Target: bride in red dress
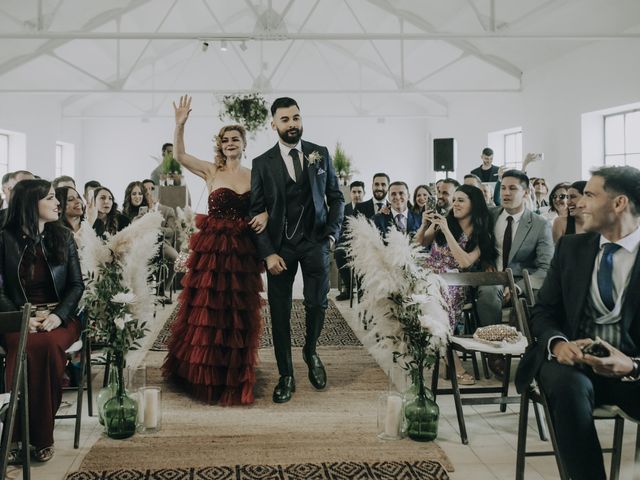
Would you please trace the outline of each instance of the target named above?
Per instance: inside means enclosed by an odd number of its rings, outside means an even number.
[[[216,155],[214,163],[203,161],[185,153],[183,136],[185,124],[191,110],[191,97],[182,96],[178,105],[174,104],[176,126],[174,145],[175,159],[190,171],[204,179],[209,191],[209,215],[199,215],[196,222],[199,231],[192,235],[190,242],[191,255],[187,263],[189,270],[182,282],[184,289],[180,297],[180,307],[172,328],[169,351],[163,366],[164,375],[176,381],[195,397],[206,402],[224,405],[250,404],[254,402],[255,368],[261,330],[260,300],[262,263],[257,256],[251,233],[252,229],[259,233],[267,226],[267,212],[248,220],[250,193],[250,170],[241,166],[241,158],[246,145],[245,129],[237,124],[223,127],[216,139]]]

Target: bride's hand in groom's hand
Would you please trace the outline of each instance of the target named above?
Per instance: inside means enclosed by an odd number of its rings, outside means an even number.
[[[268,221],[268,212],[263,212],[253,217],[249,222],[249,226],[253,229],[256,234],[262,233],[265,229],[267,225]]]
[[[191,96],[185,95],[180,97],[178,105],[174,102],[173,103],[175,118],[176,125],[184,125],[188,118],[189,114],[191,110]]]
[[[281,273],[287,269],[286,264],[283,258],[277,254],[272,254],[265,258],[268,271],[273,275],[277,275]]]

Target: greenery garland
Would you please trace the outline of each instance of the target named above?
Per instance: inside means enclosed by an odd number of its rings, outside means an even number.
[[[254,93],[243,95],[227,95],[222,98],[222,109],[219,115],[220,120],[229,119],[244,126],[248,132],[254,134],[266,126],[269,110],[268,112],[267,103],[260,94]]]

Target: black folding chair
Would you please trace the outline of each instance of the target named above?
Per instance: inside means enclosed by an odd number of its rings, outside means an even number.
[[[19,341],[12,381],[9,402],[0,409],[0,415],[3,425],[2,434],[0,442],[0,478],[5,479],[8,462],[8,457],[11,446],[12,436],[15,425],[16,414],[20,414],[21,440],[23,449],[22,464],[23,480],[30,480],[29,430],[27,369],[26,344],[29,331],[29,320],[31,313],[31,304],[26,303],[21,311],[0,313],[0,334],[19,332]]]

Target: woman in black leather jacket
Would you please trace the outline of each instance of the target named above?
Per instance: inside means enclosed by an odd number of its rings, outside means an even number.
[[[79,338],[81,327],[75,315],[84,287],[76,246],[71,232],[58,223],[59,203],[50,182],[43,180],[22,180],[14,188],[5,226],[0,233],[0,311],[16,311],[27,302],[47,306],[30,319],[30,333],[27,340],[30,436],[33,447],[31,454],[36,461],[48,461],[53,455],[53,438],[54,416],[60,406],[62,395],[62,382],[66,361],[65,351]],[[18,334],[6,334],[3,340],[7,353],[6,366],[7,384],[11,384],[11,378],[16,359]],[[17,461],[23,452],[14,447],[11,453],[11,459]]]

